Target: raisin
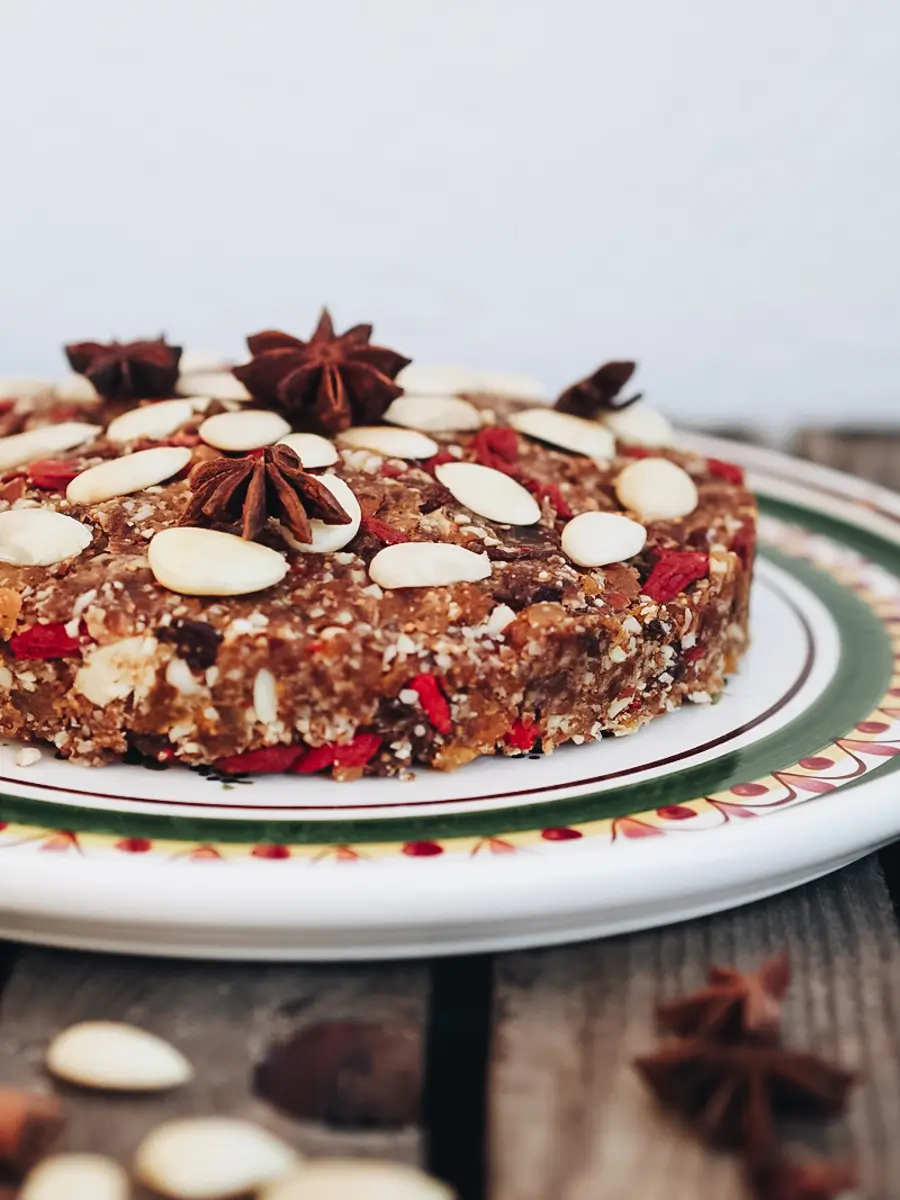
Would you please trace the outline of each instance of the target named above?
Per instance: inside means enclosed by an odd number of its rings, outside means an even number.
[[[193,670],[203,670],[214,665],[222,638],[222,634],[207,622],[177,617],[170,625],[157,628],[156,636],[159,641],[174,645],[176,655],[185,660]]]

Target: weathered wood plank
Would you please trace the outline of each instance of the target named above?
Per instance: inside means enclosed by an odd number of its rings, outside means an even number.
[[[797,455],[873,481],[895,489],[900,489],[900,429],[887,428],[878,430],[813,428],[799,431],[793,440],[791,450]]]
[[[397,1098],[397,1086],[420,1092],[429,976],[426,967],[398,965],[315,967],[196,963],[140,958],[115,958],[61,951],[23,949],[0,998],[0,1079],[7,1083],[48,1088],[41,1064],[49,1038],[59,1029],[82,1019],[105,1019],[129,1021],[173,1041],[194,1063],[197,1078],[186,1088],[166,1096],[123,1098],[60,1086],[70,1113],[63,1148],[108,1152],[127,1164],[143,1134],[162,1119],[183,1114],[229,1114],[258,1121],[307,1153],[386,1157],[420,1163],[425,1145],[420,1121],[400,1128],[336,1128],[361,1119],[379,1125],[378,1096],[383,1092],[386,1124],[416,1112],[420,1095]],[[254,1094],[254,1071],[272,1048],[323,1022],[363,1022],[380,1024],[389,1038],[400,1039],[403,1068],[385,1083],[384,1073],[398,1062],[395,1051],[372,1054],[350,1028],[346,1038],[327,1030],[329,1063],[322,1062],[322,1041],[314,1036],[293,1052],[291,1069],[308,1082],[300,1103],[301,1111],[326,1115],[331,1123],[296,1120]]]
[[[659,999],[685,993],[701,984],[710,964],[733,962],[747,969],[787,945],[796,974],[784,1015],[787,1040],[862,1069],[866,1080],[855,1095],[847,1119],[823,1130],[803,1130],[803,1142],[857,1158],[868,1200],[886,1200],[900,1196],[900,1142],[892,1131],[900,1125],[900,941],[877,860],[873,857],[830,878],[763,903],[691,923],[580,946],[511,955],[498,959],[495,971],[494,1039],[490,1071],[489,1200],[670,1200],[697,1200],[701,1195],[736,1200],[744,1194],[734,1162],[708,1152],[657,1110],[630,1066],[632,1058],[654,1044],[652,1012]]]

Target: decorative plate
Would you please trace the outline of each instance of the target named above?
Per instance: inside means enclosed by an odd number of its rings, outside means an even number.
[[[0,745],[0,936],[78,947],[197,956],[307,959],[397,957],[502,949],[586,938],[673,921],[767,896],[835,869],[900,834],[900,796],[894,776],[900,759],[900,497],[868,484],[764,450],[697,438],[697,449],[744,463],[761,500],[761,544],[752,615],[753,647],[717,705],[690,707],[655,722],[633,737],[562,749],[553,755],[479,761],[450,776],[421,770],[413,782],[368,779],[346,784],[306,777],[219,778],[177,767],[155,772],[130,765],[88,770],[46,754],[31,767],[16,766],[19,746]]]

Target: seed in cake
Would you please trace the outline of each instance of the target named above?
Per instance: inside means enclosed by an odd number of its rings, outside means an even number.
[[[638,555],[645,545],[647,534],[643,525],[621,514],[602,512],[586,512],[572,518],[564,527],[561,538],[561,548],[568,558],[581,566],[596,567],[624,561]]]
[[[644,458],[629,464],[618,476],[615,482],[616,495],[623,507],[637,513],[645,520],[676,519],[689,515],[696,509],[699,499],[696,485],[691,477],[684,469],[665,458]]]
[[[615,455],[615,440],[613,434],[599,423],[548,408],[529,409],[511,414],[509,418],[510,425],[519,432],[545,443],[603,462],[610,461]]]
[[[439,452],[439,445],[431,438],[415,430],[389,426],[356,426],[343,431],[339,436],[339,441],[344,445],[353,448],[374,451],[387,457],[401,459],[427,459]]]
[[[539,523],[541,510],[534,498],[523,486],[507,475],[493,468],[474,463],[443,463],[435,467],[435,476],[442,485],[447,488],[458,502],[487,519],[508,525],[527,526]]]
[[[178,473],[190,462],[192,455],[190,449],[183,447],[156,447],[103,462],[80,473],[69,484],[66,490],[66,498],[70,503],[83,505],[99,503],[140,490],[148,489]]]
[[[289,423],[277,413],[260,410],[243,410],[236,412],[219,413],[206,419],[200,426],[198,432],[203,441],[215,448],[228,452],[244,452],[275,444],[291,431]]]

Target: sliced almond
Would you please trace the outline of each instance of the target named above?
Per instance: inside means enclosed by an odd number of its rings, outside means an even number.
[[[612,433],[597,422],[547,408],[534,408],[511,414],[508,419],[513,428],[530,437],[601,462],[610,461],[615,455],[615,440]]]
[[[536,524],[541,518],[541,509],[533,496],[519,483],[496,469],[473,463],[457,462],[437,465],[435,475],[439,482],[451,492],[456,500],[472,511],[492,521],[511,525],[526,526]]]
[[[294,450],[299,457],[304,468],[310,470],[331,466],[339,460],[339,454],[335,444],[324,437],[313,433],[304,433],[290,433],[278,439],[279,444],[283,444]]]
[[[523,399],[542,399],[546,393],[543,385],[532,378],[509,373],[486,370],[475,370],[463,367],[448,365],[443,366],[412,363],[398,374],[396,381],[408,393],[419,396],[457,396],[469,394],[488,394]]]
[[[51,1155],[38,1164],[27,1176],[18,1195],[20,1200],[128,1200],[131,1194],[130,1182],[126,1171],[113,1159],[97,1154],[81,1153]]]
[[[187,374],[182,373],[177,382],[175,390],[182,396],[201,395],[225,402],[230,401],[241,403],[249,401],[252,397],[244,385],[229,371],[193,371]]]
[[[186,1058],[165,1040],[136,1027],[119,1022],[96,1021],[76,1024],[63,1031],[52,1040],[46,1055],[46,1067],[57,1077],[80,1086],[123,1091],[152,1091],[170,1089],[186,1083],[193,1075],[192,1067]]]
[[[640,402],[607,414],[603,417],[603,424],[612,431],[617,440],[627,443],[653,447],[669,446],[673,443],[674,433],[672,425],[664,415],[656,410]]]
[[[615,482],[616,494],[623,507],[637,513],[645,520],[668,519],[677,519],[692,513],[698,504],[698,493],[694,481],[688,473],[675,463],[663,458],[644,458],[631,463],[620,473]]]
[[[37,459],[64,452],[91,441],[98,437],[102,431],[98,426],[80,422],[63,422],[58,424],[45,426],[0,439],[0,471],[5,471]]]
[[[438,453],[439,445],[433,439],[417,431],[394,426],[350,427],[337,436],[343,446],[370,450],[385,456],[403,459],[427,459]]]
[[[404,394],[393,401],[384,414],[384,420],[390,424],[426,432],[452,432],[478,430],[482,423],[479,410],[467,400],[453,396],[437,396]]]
[[[76,556],[90,545],[93,535],[91,528],[69,516],[44,508],[10,510],[0,513],[0,562],[21,566],[48,566]]]
[[[92,403],[98,400],[98,393],[88,378],[73,371],[61,382],[54,387],[54,394],[57,399],[75,403]]]
[[[333,553],[340,550],[354,538],[359,530],[361,522],[361,509],[355,494],[345,481],[334,475],[322,475],[319,480],[331,492],[351,518],[350,524],[329,525],[318,519],[310,520],[312,541],[308,543],[300,543],[285,528],[281,530],[286,541],[293,549],[308,553]]]
[[[244,595],[263,590],[280,582],[287,572],[288,565],[284,557],[269,547],[220,531],[187,527],[162,529],[151,540],[148,553],[149,566],[158,583],[172,591],[187,595]]]
[[[158,401],[126,412],[113,420],[106,429],[106,436],[108,440],[119,444],[134,441],[140,438],[156,439],[168,436],[190,420],[195,413],[195,403],[198,399],[208,403],[206,398],[193,398]]]
[[[219,354],[207,351],[186,348],[182,351],[179,361],[179,372],[181,376],[201,373],[208,374],[215,374],[230,373],[228,362]]]
[[[302,1159],[291,1147],[261,1127],[241,1119],[222,1117],[197,1117],[171,1120],[159,1126],[147,1135],[136,1151],[134,1170],[139,1180],[162,1195],[177,1200],[223,1200],[253,1192],[295,1172]]]
[[[260,410],[244,410],[244,411],[220,413],[209,418],[201,424],[198,431],[201,438],[208,444],[223,451],[240,452],[271,445],[290,432],[290,424],[277,413]]]
[[[562,532],[561,545],[564,554],[576,564],[587,567],[596,567],[627,560],[640,552],[646,541],[647,533],[643,525],[621,514],[602,512],[584,512],[568,521]]]
[[[162,446],[140,451],[103,462],[82,472],[71,481],[66,490],[66,499],[72,504],[97,504],[119,496],[127,495],[161,483],[181,471],[191,461],[192,453],[188,447]]]
[[[429,542],[407,542],[388,546],[377,553],[369,564],[369,575],[374,582],[387,589],[414,587],[444,586],[459,582],[475,582],[490,576],[492,569],[491,561],[485,553],[479,554],[452,543]]]
[[[414,1167],[400,1163],[365,1160],[320,1159],[302,1167],[297,1173],[263,1190],[259,1200],[453,1200],[454,1193],[451,1188]]]
[[[54,392],[56,384],[52,381],[30,378],[2,378],[0,382],[0,398],[7,399],[28,400],[44,396]]]

